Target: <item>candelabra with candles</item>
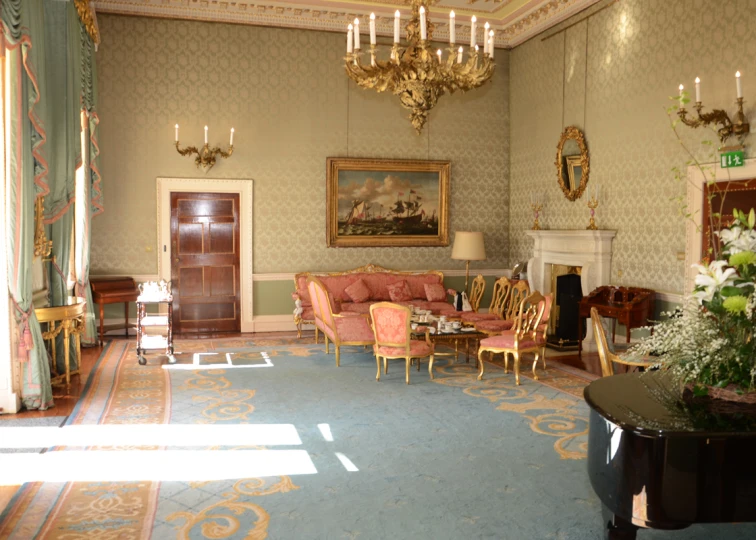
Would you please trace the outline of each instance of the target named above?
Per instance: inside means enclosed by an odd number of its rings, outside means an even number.
[[[483,39],[483,53],[481,57],[476,41],[477,18],[472,15],[470,45],[467,61],[463,63],[464,55],[463,47],[456,48],[455,14],[452,10],[449,15],[449,42],[447,59],[443,59],[443,51],[439,48],[434,55],[429,48],[435,25],[427,19],[428,5],[434,0],[408,0],[413,14],[406,26],[407,44],[404,48],[400,46],[401,13],[395,11],[393,44],[387,61],[377,59],[375,14],[370,14],[370,64],[363,64],[361,60],[360,25],[358,18],[347,28],[347,54],[345,58],[345,68],[348,76],[360,86],[381,92],[387,90],[400,97],[401,104],[411,111],[410,119],[418,134],[422,131],[428,113],[435,105],[439,97],[448,92],[466,91],[480,86],[491,79],[494,71],[494,32],[486,22]]]
[[[204,126],[204,146],[200,149],[194,146],[189,146],[182,149],[179,142],[179,125],[175,124],[175,145],[178,152],[181,156],[193,155],[196,154],[195,163],[198,168],[202,168],[206,172],[215,165],[217,156],[224,158],[229,158],[233,153],[234,147],[233,143],[235,129],[232,127],[230,131],[230,140],[228,150],[224,151],[220,147],[216,146],[211,148],[208,143],[208,126]]]
[[[735,73],[736,81],[737,98],[736,103],[739,108],[732,121],[724,110],[715,109],[707,113],[702,113],[703,106],[701,99],[701,80],[696,76],[695,83],[696,102],[694,107],[697,112],[697,118],[689,118],[685,107],[686,95],[683,84],[679,85],[680,106],[678,112],[679,119],[686,125],[693,128],[713,124],[721,126],[717,131],[722,145],[729,138],[734,135],[739,137],[741,144],[743,139],[750,131],[750,125],[743,111],[744,101],[742,91],[741,75],[739,71]]]
[[[589,224],[586,228],[586,230],[598,230],[595,220],[595,215],[596,209],[599,204],[600,191],[601,185],[595,185],[590,199],[587,203],[587,205],[590,211],[590,215]]]

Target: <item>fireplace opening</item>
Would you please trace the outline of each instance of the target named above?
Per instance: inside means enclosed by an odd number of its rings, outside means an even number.
[[[583,295],[581,281],[581,267],[556,264],[551,264],[551,290],[554,295],[553,315],[550,321],[547,337],[547,347],[558,350],[578,350],[580,343],[578,328],[579,303]]]

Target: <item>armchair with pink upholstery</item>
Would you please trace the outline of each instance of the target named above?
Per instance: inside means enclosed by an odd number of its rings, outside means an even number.
[[[535,357],[532,369],[534,377],[538,381],[536,370],[537,362],[541,357],[545,371],[545,352],[546,336],[553,298],[551,294],[545,297],[537,291],[521,301],[518,307],[518,311],[513,328],[498,335],[481,340],[478,355],[480,366],[478,380],[482,380],[484,373],[484,352],[491,352],[491,360],[495,353],[504,353],[504,372],[508,372],[508,355],[512,354],[514,358],[514,367],[516,384],[520,385],[519,371],[521,354],[533,352]]]
[[[387,302],[383,302],[370,305],[370,312],[375,339],[374,350],[377,366],[376,381],[380,381],[382,358],[384,370],[388,374],[388,359],[405,359],[406,384],[410,384],[410,368],[412,359],[417,359],[419,368],[420,359],[429,357],[429,369],[430,379],[434,378],[433,374],[434,348],[427,335],[425,341],[411,339],[410,321],[411,317],[411,310],[407,307]]]
[[[308,278],[308,289],[311,298],[316,329],[322,331],[325,337],[325,351],[329,354],[329,340],[334,343],[336,362],[336,367],[340,366],[340,349],[342,345],[365,346],[374,344],[374,336],[368,320],[367,316],[353,313],[349,314],[340,314],[334,313],[332,298],[317,278],[312,277]]]

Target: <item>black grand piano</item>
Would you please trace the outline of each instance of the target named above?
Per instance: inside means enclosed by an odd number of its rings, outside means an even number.
[[[612,540],[635,539],[638,528],[679,529],[698,523],[756,522],[756,408],[752,405],[737,404],[693,396],[688,390],[683,398],[668,377],[660,372],[632,373],[602,378],[593,382],[585,389],[584,396],[591,409],[588,451],[588,469],[591,485],[608,512],[606,522],[606,538]],[[756,525],[743,524],[734,527],[744,527],[756,537]],[[724,536],[712,535],[712,540]]]

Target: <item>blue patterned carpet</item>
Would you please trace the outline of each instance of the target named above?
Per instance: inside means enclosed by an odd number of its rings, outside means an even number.
[[[305,341],[215,340],[180,342],[177,369],[163,370],[154,356],[146,367],[137,366],[132,348],[111,346],[103,357],[96,376],[68,426],[95,424],[137,425],[167,423],[166,434],[176,426],[218,426],[248,424],[275,426],[288,440],[286,444],[259,444],[265,437],[230,443],[222,438],[128,447],[91,447],[87,450],[138,452],[146,470],[159,451],[182,455],[180,479],[168,482],[170,465],[130,482],[125,480],[28,483],[0,518],[0,538],[120,538],[217,538],[332,539],[425,538],[566,539],[585,540],[602,538],[600,503],[591,490],[586,473],[587,407],[577,395],[588,380],[551,367],[539,383],[527,378],[516,388],[513,375],[491,365],[483,382],[477,382],[472,364],[437,361],[435,382],[429,379],[426,363],[411,372],[411,385],[405,385],[403,363],[393,362],[377,384],[374,357],[360,348],[343,348],[341,367],[336,369],[333,354]],[[720,525],[671,532],[639,531],[638,539],[746,539],[756,537],[754,525]],[[242,463],[237,474],[213,481],[210,469],[226,463]],[[276,459],[257,459],[277,450]],[[204,369],[185,369],[195,362]],[[211,369],[224,361],[227,367]]]

